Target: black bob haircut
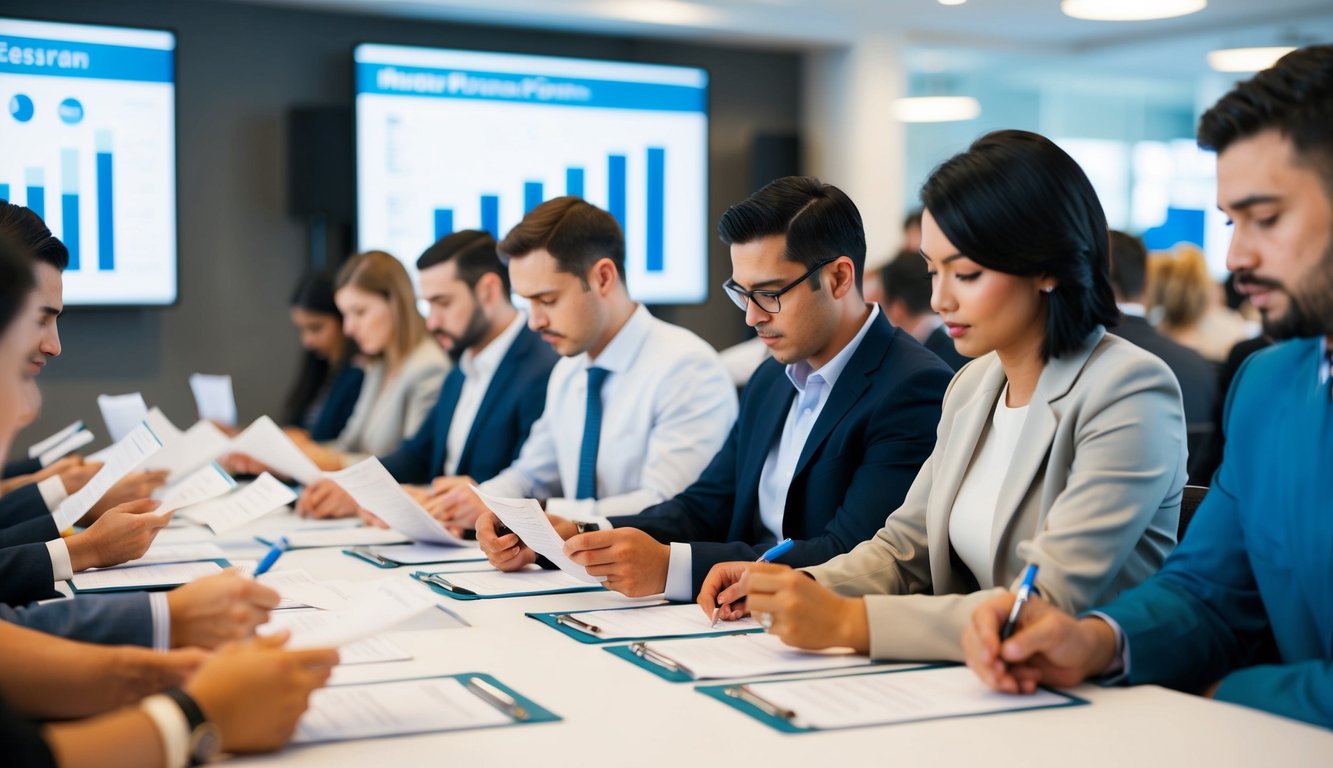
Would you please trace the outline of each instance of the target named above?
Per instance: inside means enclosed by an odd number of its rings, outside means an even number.
[[[1041,349],[1045,361],[1080,348],[1097,326],[1113,326],[1119,317],[1108,275],[1109,231],[1103,209],[1086,174],[1071,157],[1046,137],[1026,131],[1008,130],[985,134],[964,151],[935,168],[920,193],[926,210],[958,251],[985,268],[1020,276],[1048,276],[1056,279],[1056,287],[1047,296],[1046,334]]]
[[[728,245],[749,243],[769,236],[784,235],[786,239],[786,258],[812,268],[821,261],[845,255],[853,261],[856,286],[861,289],[866,249],[863,223],[859,212],[852,200],[841,190],[812,177],[790,176],[774,180],[745,200],[726,209],[719,222],[718,229],[721,240]],[[816,274],[810,285],[817,290],[820,283]]]

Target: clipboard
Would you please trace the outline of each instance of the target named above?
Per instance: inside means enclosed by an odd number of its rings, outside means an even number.
[[[478,550],[476,551],[477,557],[471,557],[463,559],[454,559],[406,562],[396,560],[384,552],[375,552],[371,546],[356,546],[349,548],[342,549],[342,553],[381,569],[392,569],[407,566],[415,566],[448,563],[469,563],[486,562],[486,556]]]
[[[293,742],[293,745],[332,743],[348,740],[362,740],[386,738],[394,738],[416,734],[489,729],[502,727],[528,725],[562,721],[560,716],[519,693],[489,674],[476,672],[448,675],[434,675],[405,679],[330,686],[330,690],[340,690],[359,689],[417,681],[455,679],[463,683],[468,690],[509,717],[510,722],[496,725],[475,725],[456,728],[416,730],[373,736],[350,735],[345,738],[335,738]],[[512,706],[488,693],[487,689],[511,700]],[[480,681],[480,686],[473,681]]]
[[[686,666],[666,653],[646,645],[653,640],[644,640],[622,645],[603,645],[603,650],[669,682],[678,683],[704,683]],[[808,669],[762,673],[745,673],[725,678],[709,678],[714,679],[740,679],[761,677],[810,675],[815,673],[848,670],[871,670],[875,667],[889,663],[867,659],[865,663],[852,666],[830,666],[827,670]],[[723,638],[735,636],[760,634],[747,629],[723,635],[708,635],[703,637]],[[667,640],[684,640],[689,638],[672,637]]]
[[[481,594],[456,586],[448,579],[451,576],[469,572],[436,572],[416,571],[411,574],[412,578],[425,585],[438,594],[458,600],[498,599],[594,591],[606,589],[600,584],[589,584],[585,586],[573,586],[544,590],[535,590],[494,594]]]
[[[169,583],[149,585],[118,586],[110,587],[80,588],[76,586],[73,579],[68,579],[67,583],[74,594],[106,594],[122,592],[153,592],[168,591],[176,588],[188,582]],[[193,561],[202,563],[209,562],[217,564],[222,570],[231,567],[232,563],[226,559],[209,559],[205,560]],[[142,567],[150,567],[154,565],[175,565],[175,563],[167,564],[147,564]]]
[[[852,677],[872,678],[886,675],[918,673],[959,668],[956,664],[926,664],[916,667],[875,672],[814,677],[809,676],[754,683],[710,684],[696,686],[695,691],[716,700],[753,718],[773,729],[786,734],[799,734],[912,723],[936,720],[965,718],[1086,705],[1091,703],[1081,697],[1042,686],[1041,690],[1058,697],[1060,701],[1056,703],[944,715],[929,715],[908,719],[895,719],[877,723],[858,723],[836,728],[815,728],[801,723],[799,712],[787,709],[764,698],[764,686],[818,680],[834,680]],[[1016,701],[1021,701],[1021,696],[1016,695]]]
[[[712,631],[690,634],[639,636],[604,636],[579,628],[578,614],[601,612],[611,610],[643,610],[641,605],[622,608],[608,609],[591,609],[578,611],[526,612],[525,615],[542,623],[581,643],[593,645],[601,645],[614,642],[641,641],[703,637],[726,634],[750,634],[763,632],[763,628],[734,630]]]

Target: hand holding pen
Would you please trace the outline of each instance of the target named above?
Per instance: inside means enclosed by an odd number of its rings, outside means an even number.
[[[738,604],[746,593],[745,581],[749,563],[722,563],[711,570],[700,593],[699,603],[709,615],[711,626],[716,627],[719,621],[739,619],[745,611]],[[793,540],[788,537],[763,553],[756,562],[761,563],[771,562],[789,551],[794,545]],[[728,584],[724,590],[723,583]]]

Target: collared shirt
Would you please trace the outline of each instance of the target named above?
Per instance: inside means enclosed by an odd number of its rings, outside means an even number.
[[[833,358],[817,370],[804,360],[787,365],[786,374],[796,391],[780,436],[769,452],[761,473],[758,489],[760,519],[775,541],[781,541],[786,499],[797,465],[811,431],[844,369],[858,348],[880,311],[878,304],[871,304],[871,311],[858,332]],[[672,542],[666,585],[667,599],[689,601],[692,597],[692,552],[689,543]]]
[[[444,472],[446,476],[455,476],[459,461],[481,404],[497,369],[527,321],[522,312],[518,312],[509,325],[489,344],[479,352],[469,349],[464,351],[458,363],[464,378],[448,431]]]
[[[736,392],[716,352],[695,334],[657,319],[640,305],[595,361],[585,353],[560,360],[551,373],[543,416],[536,422],[515,463],[480,487],[495,496],[545,498],[550,513],[577,520],[637,513],[678,493],[696,480],[724,442],[737,414]],[[594,365],[610,371],[602,388],[603,412],[596,469],[596,499],[574,499],[586,408],[587,369]]]
[[[1127,302],[1123,303],[1117,303],[1117,307],[1123,315],[1141,318],[1146,318],[1146,308],[1142,303]]]

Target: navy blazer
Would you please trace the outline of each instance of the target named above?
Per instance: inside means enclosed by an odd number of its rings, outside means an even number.
[[[872,537],[882,526],[886,513],[897,508],[934,446],[942,399],[953,372],[937,357],[879,314],[842,372],[802,449],[787,495],[782,534],[796,540],[795,546],[777,561],[796,567],[822,563]],[[759,367],[742,394],[739,416],[724,445],[697,481],[676,497],[635,515],[610,517],[613,526],[639,528],[661,542],[689,542],[692,550],[692,588],[696,594],[709,570],[717,562],[754,559],[775,541],[760,519],[758,491],[763,465],[780,436],[796,391],[781,364],[771,358]]]
[[[53,576],[50,555],[45,543],[38,542],[0,548],[0,602],[11,605],[18,605],[61,596],[53,587]]]
[[[480,404],[457,464],[456,474],[470,476],[478,483],[488,480],[513,463],[535,422],[544,411],[547,382],[559,355],[537,334],[525,327],[520,330],[502,359]],[[448,434],[463,382],[462,366],[455,366],[445,380],[435,406],[416,434],[393,453],[380,459],[399,483],[427,483],[444,472]]]
[[[937,355],[956,372],[973,359],[958,352],[945,327],[941,325],[935,328],[927,338],[923,346]]]
[[[29,483],[0,498],[0,528],[16,525],[37,518],[51,515],[36,483]]]
[[[145,591],[112,594],[83,595],[70,599],[58,600],[16,608],[0,604],[0,620],[73,640],[103,644],[126,644],[152,647],[153,638],[152,614],[149,595]]]
[[[338,371],[331,384],[322,406],[310,425],[309,432],[311,439],[319,442],[335,440],[342,432],[353,411],[360,394],[364,378],[364,372],[361,368],[348,364]]]
[[[7,479],[13,477],[34,473],[39,471],[43,468],[38,458],[27,458],[18,460],[12,461],[4,465],[3,472],[3,477]]]

